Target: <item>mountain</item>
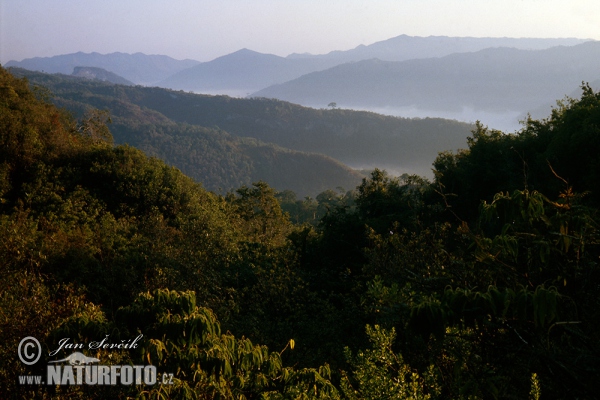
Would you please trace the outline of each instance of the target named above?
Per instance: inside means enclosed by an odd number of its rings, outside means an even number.
[[[59,73],[68,75],[72,73],[75,67],[86,66],[102,68],[137,84],[148,85],[164,79],[182,70],[194,66],[200,62],[193,60],[177,60],[167,56],[159,55],[146,55],[142,53],[129,54],[116,52],[111,54],[87,53],[79,52],[77,53],[48,57],[38,57],[26,59],[19,61],[9,61],[4,67],[17,67],[35,71],[40,71],[50,73]]]
[[[592,81],[600,78],[600,42],[587,42],[573,46],[560,46],[542,50],[522,50],[511,48],[492,48],[470,53],[456,53],[440,58],[417,59],[400,62],[384,61],[376,59],[344,64],[324,71],[311,73],[286,83],[272,86],[254,93],[253,97],[275,98],[305,105],[323,105],[333,101],[343,107],[361,108],[392,107],[410,107],[438,112],[452,112],[459,113],[466,109],[493,113],[524,112],[565,96],[584,81]]]
[[[313,109],[278,100],[262,98],[247,99],[176,92],[176,98],[171,98],[169,92],[156,90],[135,98],[135,102],[141,106],[156,110],[175,121],[202,126],[217,127],[237,136],[248,136],[284,147],[299,151],[325,154],[357,169],[384,168],[395,174],[409,173],[430,176],[432,162],[440,151],[466,147],[466,138],[470,135],[473,125],[456,121],[437,118],[411,119],[394,117],[368,112],[339,109]]]
[[[323,70],[348,62],[366,60],[374,58],[390,61],[400,61],[418,58],[439,57],[458,52],[470,52],[492,47],[510,47],[524,49],[539,49],[562,45],[574,45],[586,41],[582,39],[541,39],[446,37],[442,36],[416,37],[403,35],[366,46],[362,45],[347,51],[335,51],[324,55],[292,54],[285,58],[270,54],[264,54],[244,49],[195,66],[175,74],[156,84],[162,87],[194,91],[200,93],[243,96],[275,84],[283,83],[309,73]]]
[[[278,83],[282,83],[314,71],[328,68],[336,64],[327,60],[313,59],[302,59],[298,60],[288,59],[274,55],[260,53],[246,49],[238,51],[218,58],[209,62],[202,63],[177,73],[156,84],[161,87],[194,91],[203,93],[224,94],[243,96],[268,86]]]
[[[118,75],[101,68],[93,67],[75,67],[72,76],[80,77],[88,79],[97,80],[108,82],[116,84],[129,85],[134,85],[134,83],[121,77]]]

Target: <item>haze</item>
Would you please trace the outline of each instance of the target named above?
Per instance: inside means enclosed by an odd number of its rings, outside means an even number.
[[[315,0],[230,0],[208,1],[180,0],[171,1],[145,0],[106,0],[101,2],[68,0],[1,0],[0,5],[0,62],[72,53],[77,51],[107,53],[113,52],[163,54],[179,59],[191,58],[200,61],[207,61],[242,48],[283,56],[306,52],[317,54],[353,48],[360,44],[369,44],[402,34],[417,36],[532,37],[546,38],[569,37],[600,39],[600,27],[597,23],[600,12],[600,3],[592,0],[567,1],[515,0],[451,0],[412,0],[399,2],[395,0],[330,0],[326,2]]]

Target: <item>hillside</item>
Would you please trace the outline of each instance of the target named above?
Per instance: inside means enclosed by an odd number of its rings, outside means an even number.
[[[110,129],[116,143],[127,143],[142,150],[147,154],[161,158],[203,184],[207,189],[222,192],[263,180],[279,190],[291,189],[300,196],[315,196],[322,191],[339,186],[351,189],[361,182],[362,175],[330,157],[287,149],[255,139],[232,135],[212,125],[193,124],[175,121],[156,110],[142,104],[148,93],[158,92],[172,102],[180,93],[165,90],[118,85],[68,76],[37,73],[24,70],[10,69],[14,74],[27,77],[31,83],[49,88],[54,103],[70,111],[79,118],[88,118],[91,109],[108,110],[111,120]]]
[[[236,135],[254,137],[262,141],[269,142],[291,149],[325,154],[355,168],[385,168],[397,174],[414,173],[431,176],[431,164],[437,153],[446,149],[464,148],[473,125],[439,118],[410,119],[386,116],[374,113],[340,109],[315,109],[277,100],[263,98],[241,99],[222,96],[203,96],[181,93],[174,100],[166,92],[155,89],[145,91],[145,97],[137,99],[138,104],[157,110],[176,121],[207,126],[216,126]]]
[[[466,109],[490,113],[522,113],[561,98],[570,93],[584,81],[593,81],[600,77],[597,66],[600,59],[600,42],[587,42],[576,46],[558,47],[542,50],[521,50],[509,48],[492,48],[470,53],[457,53],[440,58],[420,59],[399,62],[383,61],[375,59],[345,64],[320,72],[311,73],[295,80],[256,92],[252,96],[274,98],[306,105],[327,104],[332,101],[343,107],[368,108],[388,107],[405,108],[411,107],[432,111],[430,115],[443,112],[459,113]]]
[[[323,154],[338,160],[354,168],[385,168],[397,174],[410,173],[431,176],[431,164],[440,151],[466,147],[466,138],[474,126],[454,121],[434,118],[418,119],[408,119],[385,116],[373,113],[336,109],[312,109],[281,101],[264,99],[241,99],[224,96],[200,95],[157,88],[132,87],[96,84],[41,74],[31,74],[23,71],[33,83],[46,86],[70,108],[68,101],[85,103],[97,108],[109,109],[112,115],[119,117],[128,107],[148,111],[175,122],[223,130],[235,136],[252,138],[296,151]],[[115,120],[113,128],[117,142],[130,140],[120,134]],[[158,117],[146,117],[147,122],[154,122]]]
[[[233,134],[250,136],[296,150],[323,153],[356,168],[385,168],[396,173],[414,173],[431,176],[431,163],[439,151],[465,147],[467,137],[473,125],[455,121],[436,118],[412,119],[391,117],[373,113],[339,109],[314,109],[272,99],[235,99],[222,96],[212,97],[203,96],[194,98],[183,94],[170,105],[163,100],[164,94],[156,92],[143,101],[144,106],[157,109],[177,121],[208,126],[217,126]]]
[[[111,83],[125,85],[134,85],[133,82],[127,80],[123,78],[118,75],[101,68],[93,67],[75,67],[72,76],[95,80],[105,81]]]
[[[9,61],[3,67],[17,67],[35,71],[42,71],[48,73],[59,73],[69,75],[73,73],[75,67],[84,66],[102,68],[137,84],[152,84],[168,77],[182,70],[196,65],[199,61],[189,60],[177,60],[167,56],[159,55],[146,55],[142,53],[129,54],[116,52],[108,54],[78,52],[50,57],[38,57],[26,59],[19,61]]]

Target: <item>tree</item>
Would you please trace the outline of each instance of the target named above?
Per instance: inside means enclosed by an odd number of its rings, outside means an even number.
[[[372,327],[367,325],[366,329],[372,348],[360,351],[354,356],[347,347],[346,354],[349,363],[352,367],[352,376],[343,375],[341,385],[344,395],[351,400],[407,399],[416,400],[424,400],[437,398],[441,394],[441,389],[434,371],[433,364],[422,377],[417,372],[404,362],[401,355],[393,352],[392,347],[396,335],[394,330],[387,331],[376,325]]]

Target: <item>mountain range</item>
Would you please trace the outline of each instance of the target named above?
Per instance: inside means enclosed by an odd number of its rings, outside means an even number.
[[[562,98],[571,92],[584,81],[590,82],[600,78],[600,42],[586,42],[573,46],[559,46],[541,50],[523,50],[512,48],[489,48],[475,52],[451,54],[440,58],[416,59],[399,62],[385,61],[374,59],[344,64],[322,71],[304,75],[299,78],[255,92],[252,96],[259,97],[276,98],[304,105],[322,105],[334,101],[339,105],[350,108],[377,107],[414,107],[423,109],[460,112],[464,108],[494,112],[520,111],[525,112],[547,102]]]
[[[402,61],[414,59],[442,57],[454,53],[474,52],[488,48],[505,47],[527,50],[537,50],[560,46],[570,46],[583,43],[590,40],[573,38],[511,38],[503,37],[499,38],[487,37],[480,38],[474,37],[463,37],[431,36],[425,37],[402,35],[385,40],[376,42],[370,45],[360,45],[351,50],[341,51],[336,50],[323,55],[301,54],[291,54],[287,58],[320,59],[331,60],[331,63],[338,64],[376,58],[386,61]]]
[[[269,86],[286,82],[312,72],[321,71],[346,63],[374,59],[397,62],[414,59],[439,58],[450,54],[473,52],[489,48],[504,47],[527,50],[544,49],[557,46],[570,46],[582,43],[583,39],[536,39],[449,37],[440,36],[416,37],[403,35],[366,46],[362,45],[348,51],[334,51],[324,55],[292,54],[286,57],[259,53],[248,49],[244,49],[189,68],[157,83],[158,86],[176,89],[189,90],[200,93],[225,94],[236,96],[244,96]]]
[[[145,85],[153,84],[166,78],[180,71],[198,64],[200,62],[193,60],[176,60],[170,57],[162,55],[146,55],[142,53],[129,54],[117,52],[108,54],[78,52],[77,53],[47,57],[38,57],[26,59],[19,61],[10,61],[3,66],[8,67],[17,67],[35,71],[51,73],[59,73],[69,75],[73,73],[76,67],[94,67],[101,68],[118,75],[136,84]]]
[[[585,42],[585,39],[493,38],[454,37],[439,36],[419,37],[402,35],[390,39],[344,51],[333,51],[323,55],[301,54],[291,54],[286,57],[260,53],[247,49],[243,49],[207,62],[201,62],[193,60],[176,60],[166,56],[135,54],[114,53],[103,55],[96,53],[87,54],[82,52],[52,57],[39,57],[16,61],[9,61],[5,66],[54,73],[71,74],[75,67],[82,66],[103,68],[137,84],[152,85],[201,93],[243,96],[253,93],[272,85],[286,82],[312,72],[321,71],[346,63],[367,60],[376,58],[385,61],[404,61],[413,59],[436,58],[456,53],[473,52],[489,48],[504,47],[527,50],[545,49],[557,46],[571,46]]]

